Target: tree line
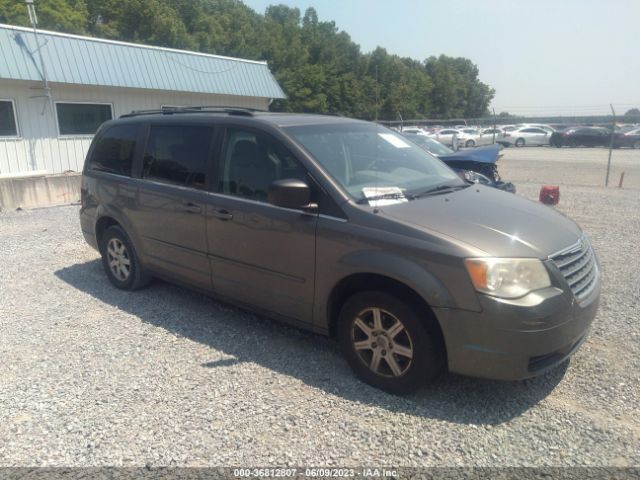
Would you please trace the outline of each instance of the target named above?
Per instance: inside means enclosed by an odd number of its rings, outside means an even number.
[[[299,9],[281,5],[270,5],[262,15],[237,0],[36,0],[40,28],[139,43],[266,61],[288,97],[273,103],[272,110],[338,114],[365,119],[396,120],[400,118],[473,118],[485,115],[495,91],[479,80],[479,68],[466,58],[455,58],[442,55],[419,60],[391,54],[381,47],[365,54],[346,32],[339,30],[333,21],[319,21],[316,10],[310,7],[302,15]],[[26,8],[22,0],[0,0],[0,23],[29,26]]]

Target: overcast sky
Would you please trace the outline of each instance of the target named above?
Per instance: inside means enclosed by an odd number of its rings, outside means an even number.
[[[379,45],[396,54],[421,59],[440,54],[468,57],[479,67],[481,80],[497,90],[492,106],[498,111],[527,114],[577,114],[608,113],[610,103],[623,112],[632,107],[640,107],[640,0],[313,0],[242,0],[249,6],[262,14],[269,4],[281,3],[299,8],[302,13],[310,6],[315,7],[320,20],[332,20],[367,52]]]

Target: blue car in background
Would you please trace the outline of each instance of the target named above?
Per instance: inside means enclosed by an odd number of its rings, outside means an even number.
[[[402,132],[402,135],[426,151],[437,157],[458,173],[464,179],[474,183],[479,183],[513,193],[517,190],[512,182],[505,182],[500,179],[497,168],[497,162],[501,155],[502,146],[497,144],[455,151],[427,136],[419,134]]]

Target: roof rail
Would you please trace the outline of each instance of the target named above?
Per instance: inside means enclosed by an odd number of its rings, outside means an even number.
[[[231,115],[252,116],[258,112],[267,112],[267,110],[258,109],[246,107],[222,106],[209,106],[201,105],[199,106],[164,106],[159,109],[141,110],[137,110],[120,116],[120,118],[126,118],[144,115],[155,115],[160,114],[165,115],[187,113],[226,113]]]

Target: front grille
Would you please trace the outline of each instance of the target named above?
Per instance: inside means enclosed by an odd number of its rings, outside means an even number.
[[[596,285],[598,270],[594,252],[587,239],[583,237],[579,242],[555,254],[550,257],[554,262],[565,278],[576,298],[581,299],[586,298]]]

